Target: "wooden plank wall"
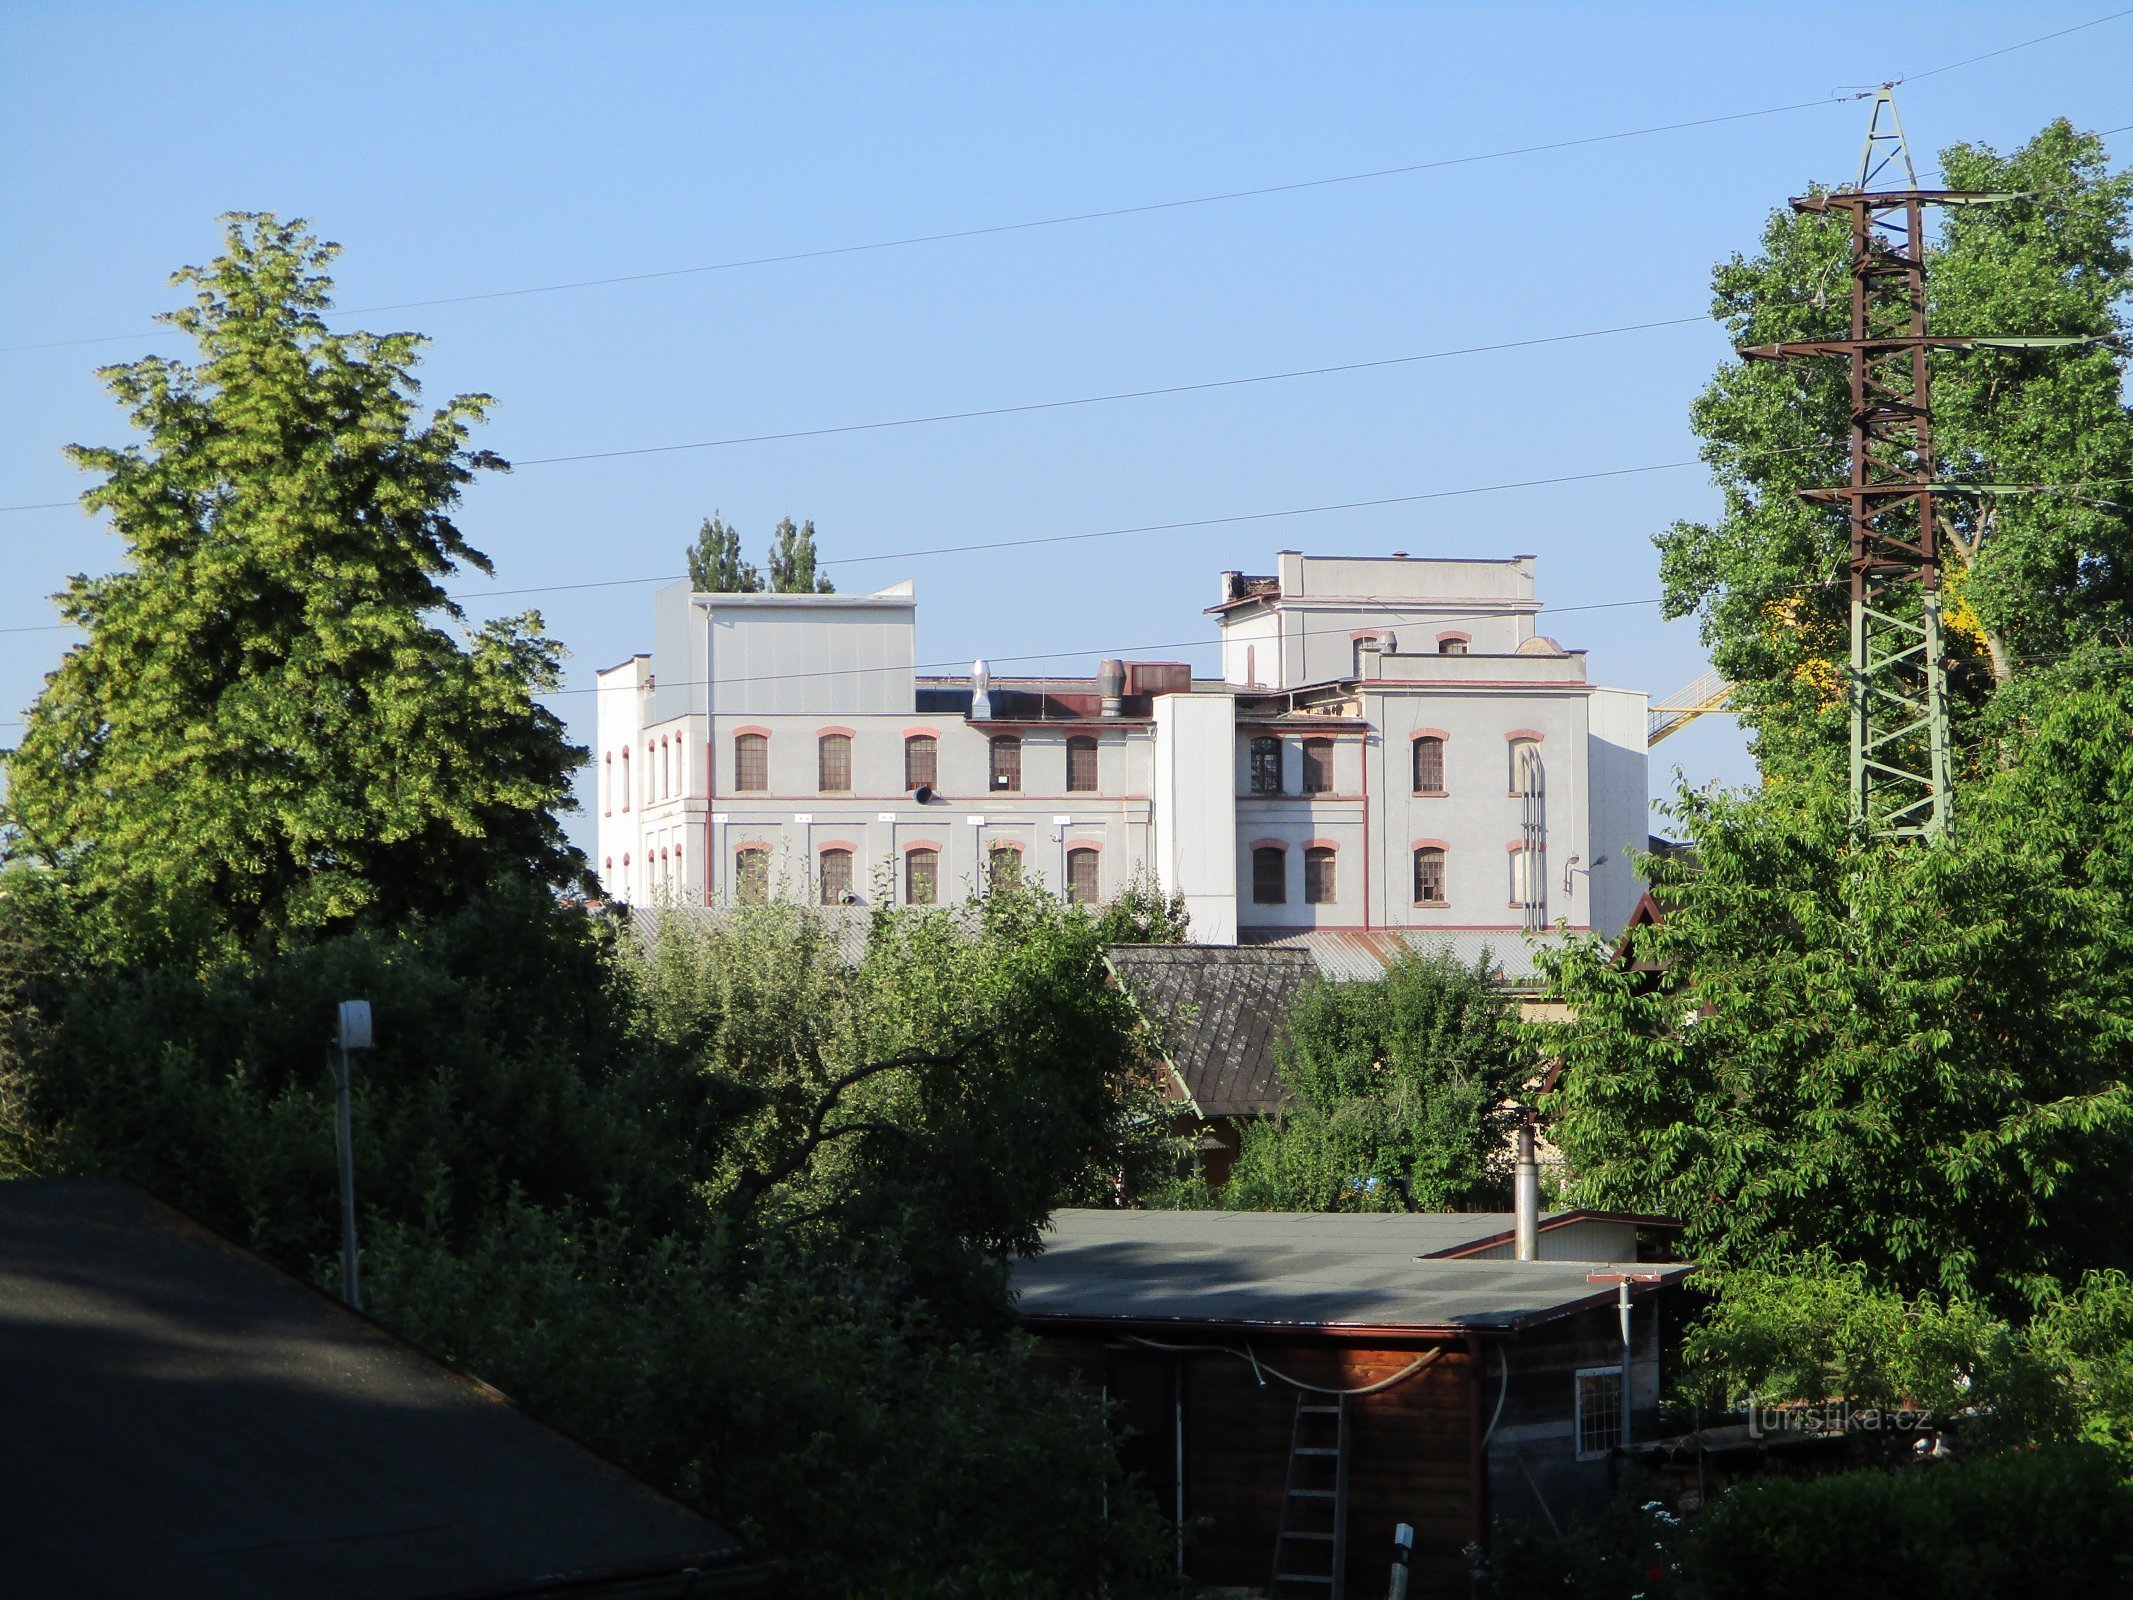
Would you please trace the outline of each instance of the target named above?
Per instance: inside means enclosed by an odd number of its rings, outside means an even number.
[[[1416,1593],[1464,1592],[1470,1571],[1462,1550],[1472,1536],[1470,1364],[1464,1346],[1452,1346],[1414,1377],[1383,1393],[1350,1400],[1348,1594],[1356,1600],[1385,1593],[1395,1526],[1405,1520],[1417,1528]],[[1174,1364],[1184,1397],[1185,1515],[1191,1530],[1186,1566],[1190,1577],[1210,1585],[1264,1586],[1270,1578],[1298,1392],[1272,1378],[1261,1389],[1247,1361],[1220,1354],[1164,1355],[1135,1346],[1133,1354]],[[1349,1391],[1394,1376],[1428,1348],[1360,1348],[1332,1343],[1252,1340],[1261,1364],[1307,1383]],[[1040,1364],[1062,1376],[1075,1371],[1091,1382],[1107,1368],[1102,1340],[1045,1338],[1040,1345]],[[1135,1423],[1166,1456],[1173,1451],[1174,1432],[1152,1416]],[[1232,1342],[1179,1336],[1174,1342]],[[1109,1364],[1115,1369],[1122,1354],[1114,1346]]]

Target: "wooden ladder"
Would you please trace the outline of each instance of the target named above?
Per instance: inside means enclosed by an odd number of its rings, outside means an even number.
[[[1267,1590],[1268,1600],[1307,1595],[1344,1600],[1349,1458],[1347,1396],[1328,1398],[1302,1392],[1296,1406],[1290,1454],[1274,1553],[1273,1576]],[[1326,1439],[1329,1418],[1332,1438]]]

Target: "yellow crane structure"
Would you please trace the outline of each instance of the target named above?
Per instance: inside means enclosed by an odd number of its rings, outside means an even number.
[[[1648,706],[1648,745],[1655,744],[1703,715],[1728,712],[1727,703],[1734,691],[1734,685],[1714,669],[1707,672],[1689,684]]]

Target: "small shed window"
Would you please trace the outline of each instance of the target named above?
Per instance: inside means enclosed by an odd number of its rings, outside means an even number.
[[[1257,795],[1275,795],[1284,792],[1282,740],[1274,736],[1259,736],[1252,739],[1250,747],[1250,793]]]
[[[769,882],[769,851],[761,848],[745,848],[736,852],[734,866],[736,899],[742,905],[761,905],[767,903]]]
[[[1528,738],[1516,738],[1509,741],[1509,792],[1522,797],[1537,796],[1542,793],[1543,771],[1539,741]]]
[[[1255,904],[1282,904],[1286,902],[1286,852],[1278,846],[1259,846],[1252,851],[1252,897]]]
[[[1468,640],[1451,637],[1440,639],[1438,648],[1440,655],[1451,656],[1462,656],[1468,654]]]
[[[741,733],[735,737],[735,788],[737,792],[766,792],[768,788],[767,775],[767,735],[760,733]]]
[[[908,905],[931,905],[937,902],[938,870],[938,852],[933,848],[918,847],[905,852],[905,900]]]
[[[1413,745],[1413,791],[1419,794],[1441,794],[1445,792],[1444,738],[1435,736],[1423,736],[1415,739]]]
[[[1330,904],[1336,899],[1336,852],[1332,847],[1309,847],[1305,853],[1305,901],[1309,904]]]
[[[1414,902],[1418,905],[1446,903],[1446,851],[1441,847],[1424,846],[1415,849],[1413,858],[1414,878]]]
[[[825,733],[818,739],[818,789],[823,792],[846,792],[852,788],[851,753],[851,736],[843,733]]]
[[[1622,1438],[1622,1373],[1619,1367],[1580,1369],[1575,1376],[1575,1408],[1577,1455],[1580,1460],[1602,1459],[1619,1446]]]
[[[1069,901],[1074,904],[1095,905],[1099,898],[1099,852],[1093,848],[1083,847],[1069,850],[1067,854],[1067,892]]]
[[[822,851],[819,859],[820,903],[824,905],[843,904],[853,891],[853,854],[849,849],[833,848]]]
[[[938,740],[932,735],[919,734],[907,737],[905,741],[905,779],[904,786],[907,791],[923,787],[938,788]]]
[[[1067,776],[1066,787],[1069,792],[1096,792],[1099,787],[1099,762],[1098,741],[1094,736],[1075,735],[1066,740]]]
[[[998,735],[990,740],[990,788],[995,791],[1020,791],[1022,784],[1021,739],[1012,735]]]
[[[1334,741],[1328,738],[1308,738],[1303,741],[1302,789],[1305,794],[1327,793],[1334,789]]]

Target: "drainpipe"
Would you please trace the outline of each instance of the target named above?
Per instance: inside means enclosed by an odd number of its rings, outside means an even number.
[[[1538,1260],[1538,1237],[1540,1202],[1534,1131],[1530,1122],[1525,1122],[1517,1129],[1517,1152],[1514,1173],[1514,1259],[1521,1261]]]
[[[1362,776],[1362,852],[1360,879],[1362,890],[1362,926],[1367,931],[1372,927],[1370,900],[1373,884],[1371,873],[1371,814],[1368,778],[1370,762],[1371,726],[1367,713],[1363,720],[1362,747],[1359,753]]]

